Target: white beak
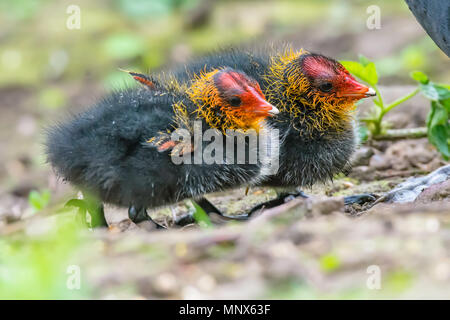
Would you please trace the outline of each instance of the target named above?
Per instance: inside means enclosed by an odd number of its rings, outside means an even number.
[[[373,88],[369,88],[369,90],[364,94],[367,96],[376,96],[376,92]]]
[[[279,113],[279,111],[276,107],[272,105],[272,108],[268,113],[272,115],[275,115]]]

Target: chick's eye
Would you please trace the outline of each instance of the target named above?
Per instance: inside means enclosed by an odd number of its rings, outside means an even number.
[[[234,107],[239,107],[241,103],[241,99],[239,97],[236,96],[232,97],[229,101],[230,105]]]
[[[319,89],[323,92],[327,92],[331,91],[333,87],[332,83],[328,82],[326,82],[321,84],[320,83]]]

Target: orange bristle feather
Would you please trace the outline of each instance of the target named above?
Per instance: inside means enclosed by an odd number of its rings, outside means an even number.
[[[337,130],[343,130],[347,128],[355,107],[354,101],[338,97],[334,94],[324,96],[319,94],[311,86],[307,78],[302,72],[300,65],[300,61],[301,56],[310,53],[302,49],[296,52],[289,48],[284,53],[272,58],[270,70],[264,77],[267,82],[272,84],[266,88],[265,94],[269,102],[275,105],[282,111],[290,113],[292,117],[312,129],[326,130],[331,127]],[[306,116],[306,113],[298,108],[298,102],[313,111],[313,115]]]

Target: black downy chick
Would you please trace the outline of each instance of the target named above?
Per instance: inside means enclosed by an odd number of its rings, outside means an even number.
[[[267,120],[269,124],[280,131],[283,143],[280,148],[280,168],[277,173],[266,178],[260,185],[274,187],[284,191],[300,187],[309,187],[318,182],[330,181],[334,175],[348,169],[350,165],[349,161],[358,143],[355,132],[356,124],[352,117],[356,100],[376,95],[375,91],[357,82],[341,64],[332,58],[302,50],[296,51],[288,49],[278,53],[252,53],[237,49],[231,49],[221,52],[217,52],[173,71],[174,76],[181,81],[187,81],[193,73],[225,65],[242,70],[260,83],[262,90],[269,102],[279,108],[280,112],[276,117]],[[345,198],[346,203],[356,202],[375,199],[370,195],[358,195]],[[286,195],[284,192],[279,199],[257,206],[255,210],[265,206],[270,207],[281,203]],[[293,192],[297,195],[303,195],[303,192]]]
[[[207,144],[200,139],[199,146],[189,138],[173,139],[172,133],[180,129],[190,134],[200,125],[201,134],[210,129],[223,135],[227,129],[234,129],[236,135],[258,134],[261,129],[268,128],[264,119],[279,112],[266,101],[257,82],[241,72],[228,68],[202,73],[186,85],[179,85],[175,80],[156,82],[146,76],[131,74],[147,87],[114,92],[94,106],[71,119],[49,129],[46,143],[48,159],[58,175],[82,190],[99,198],[104,202],[130,208],[129,215],[133,221],[151,220],[146,213],[146,209],[174,203],[187,198],[195,198],[207,193],[223,190],[262,179],[264,174],[264,163],[230,163],[229,159],[224,159],[223,163],[196,164],[194,157]],[[180,164],[174,163],[173,158],[190,159]]]

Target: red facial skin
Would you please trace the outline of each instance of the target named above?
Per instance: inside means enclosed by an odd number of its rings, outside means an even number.
[[[214,80],[217,88],[219,91],[225,105],[233,109],[233,112],[237,112],[245,116],[253,118],[255,117],[264,118],[278,113],[278,109],[277,109],[265,100],[265,98],[258,83],[252,79],[243,74],[230,69],[225,69],[217,74]],[[233,99],[237,98],[239,98],[240,102],[239,104],[233,104]]]
[[[320,92],[325,95],[330,95],[334,94],[337,97],[342,98],[346,98],[350,100],[357,100],[375,95],[374,90],[360,83],[338,62],[322,56],[316,56],[312,55],[304,58],[302,64],[302,69],[304,73],[309,79],[313,86],[320,90],[320,86],[327,82],[332,84],[331,90],[326,92]]]

